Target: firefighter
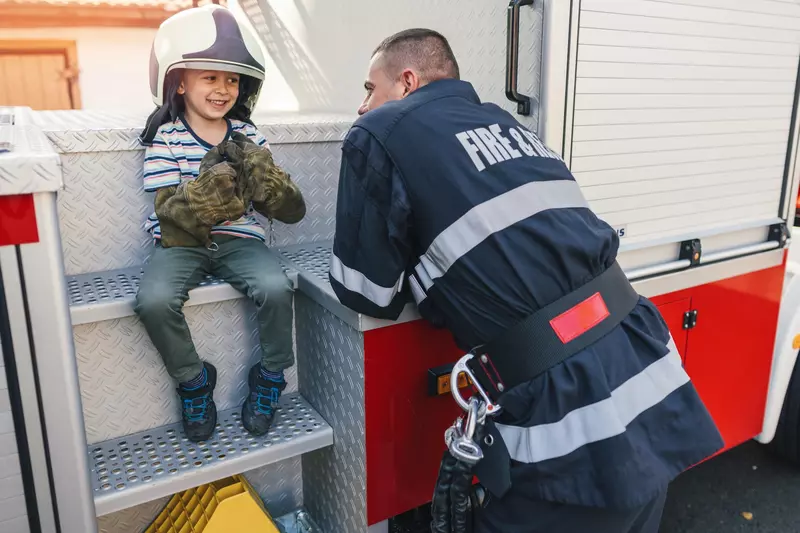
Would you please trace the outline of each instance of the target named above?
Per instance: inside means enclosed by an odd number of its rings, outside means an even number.
[[[359,116],[343,141],[334,241],[329,276],[336,297],[347,307],[374,318],[395,319],[412,299],[425,319],[450,331],[459,347],[474,356],[472,369],[500,410],[497,416],[486,416],[485,432],[498,438],[479,440],[485,458],[474,467],[485,496],[474,512],[474,530],[483,533],[657,532],[669,482],[679,473],[723,448],[722,438],[684,370],[668,328],[653,303],[635,292],[616,261],[618,234],[592,212],[564,161],[500,106],[481,102],[472,85],[460,79],[458,64],[445,37],[428,29],[410,29],[388,37],[372,52]],[[464,465],[444,463],[434,497],[434,532],[465,530],[450,519],[452,502],[464,503]]]

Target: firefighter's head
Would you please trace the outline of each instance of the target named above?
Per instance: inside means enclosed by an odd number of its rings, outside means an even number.
[[[360,115],[378,107],[389,101],[401,99],[421,87],[436,80],[450,78],[458,79],[460,75],[456,59],[446,38],[439,33],[429,29],[416,28],[399,32],[385,39],[373,52],[365,84],[366,96],[358,110]]]
[[[263,54],[256,36],[227,9],[214,3],[198,8],[187,9],[172,16],[161,24],[153,42],[150,61],[150,90],[156,109],[149,118],[141,139],[146,144],[150,143],[160,125],[172,120],[188,109],[208,119],[225,117],[248,121],[258,98],[265,75]]]

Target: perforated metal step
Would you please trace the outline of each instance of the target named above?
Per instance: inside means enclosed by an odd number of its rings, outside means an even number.
[[[278,250],[281,257],[300,270],[314,277],[316,281],[328,285],[328,276],[332,243],[326,241],[318,243],[310,243],[286,247]]]
[[[251,436],[242,426],[239,407],[218,413],[217,431],[208,442],[194,443],[184,437],[180,423],[166,426],[89,446],[88,450],[92,487],[97,515],[102,516],[193,487],[332,445],[333,441],[333,430],[312,407],[297,393],[284,395],[272,427],[267,435],[260,437]]]
[[[72,325],[84,324],[134,315],[134,303],[143,271],[142,266],[124,269],[68,276],[66,280]],[[185,305],[190,306],[239,298],[244,296],[228,284],[208,275],[200,285],[188,293],[190,297]],[[297,279],[289,265],[282,264],[283,269],[293,281]]]

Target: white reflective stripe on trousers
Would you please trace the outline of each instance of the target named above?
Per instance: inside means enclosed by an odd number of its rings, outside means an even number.
[[[564,456],[585,445],[622,434],[633,420],[645,411],[656,405],[674,391],[690,380],[682,366],[680,356],[671,336],[668,344],[669,352],[615,389],[608,398],[572,411],[557,422],[530,427],[509,426],[496,424],[509,451],[511,458],[522,463],[535,463]]]
[[[330,272],[333,278],[349,290],[358,293],[375,304],[381,307],[387,307],[396,295],[401,289],[404,277],[404,273],[402,273],[396,283],[391,287],[384,287],[375,283],[369,279],[362,273],[343,264],[341,260],[334,254],[332,254],[330,264]]]
[[[557,180],[531,182],[497,196],[472,208],[438,235],[431,244],[415,268],[425,289],[429,289],[437,277],[442,277],[456,261],[493,234],[543,211],[562,208],[587,208],[588,205],[577,183],[571,180]]]

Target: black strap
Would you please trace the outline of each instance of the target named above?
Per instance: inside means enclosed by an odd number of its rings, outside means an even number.
[[[615,263],[604,272],[578,289],[536,312],[504,332],[492,341],[473,350],[476,355],[486,354],[489,358],[488,362],[477,357],[470,361],[469,366],[483,387],[498,394],[532,379],[605,336],[627,316],[638,302],[639,296],[631,285],[619,264]],[[610,315],[587,331],[564,344],[549,322],[595,294],[600,293]],[[503,386],[497,386],[498,376]]]

